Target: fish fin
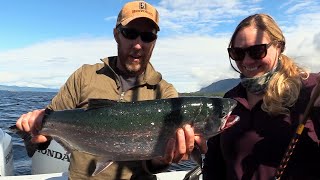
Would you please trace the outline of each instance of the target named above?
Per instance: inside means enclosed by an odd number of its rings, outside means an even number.
[[[93,172],[92,176],[96,176],[97,175],[101,172],[109,167],[109,166],[114,162],[109,160],[105,160],[101,162],[98,161],[96,165],[95,171]]]
[[[9,129],[12,132],[16,134],[24,140],[24,142],[28,156],[31,157],[32,157],[37,149],[39,149],[39,144],[36,144],[31,142],[32,136],[30,133],[25,132],[18,129],[16,125],[12,125],[14,126],[10,126]]]
[[[117,101],[106,99],[89,99],[88,102],[88,109],[92,109],[104,107],[109,107],[113,106],[117,103],[118,103]]]

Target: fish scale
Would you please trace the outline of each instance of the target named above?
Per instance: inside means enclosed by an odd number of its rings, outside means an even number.
[[[175,138],[175,134],[177,130],[187,124],[192,124],[195,134],[202,136],[207,139],[218,134],[236,122],[240,118],[234,118],[231,122],[226,121],[237,103],[234,99],[215,97],[180,97],[175,98],[151,100],[132,102],[119,102],[103,99],[90,99],[88,109],[76,109],[57,111],[47,111],[43,121],[42,128],[39,132],[40,134],[53,137],[58,142],[69,151],[79,151],[92,154],[99,157],[105,161],[122,161],[143,160],[152,159],[164,155],[167,142],[171,138]]]

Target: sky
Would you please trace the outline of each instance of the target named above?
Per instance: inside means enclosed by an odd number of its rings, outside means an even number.
[[[165,80],[174,85],[179,92],[194,92],[219,80],[230,78],[238,78],[239,74],[231,69],[227,52],[227,47],[231,36],[235,28],[241,20],[250,15],[257,13],[266,13],[272,16],[280,26],[286,38],[286,47],[285,54],[295,59],[296,63],[314,72],[320,72],[320,0],[162,0],[158,1],[151,0],[147,1],[158,9],[160,16],[160,30],[151,61],[156,70],[160,72]],[[118,13],[127,0],[41,0],[30,0],[26,1],[18,0],[0,0],[0,85],[10,85],[34,87],[60,88],[71,74],[82,65],[100,63],[100,58],[117,55],[116,43],[113,37],[113,31]]]

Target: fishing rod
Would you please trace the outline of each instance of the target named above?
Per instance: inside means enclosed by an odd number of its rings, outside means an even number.
[[[320,80],[318,80],[318,84],[315,89],[314,92],[314,93],[310,99],[308,104],[303,115],[303,119],[302,120],[298,126],[295,133],[290,142],[286,152],[281,161],[280,165],[277,169],[275,176],[275,180],[280,180],[281,177],[285,169],[292,154],[301,135],[304,129],[306,121],[307,121],[312,108],[317,98],[320,94]]]

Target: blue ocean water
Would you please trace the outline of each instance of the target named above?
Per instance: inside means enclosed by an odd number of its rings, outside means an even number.
[[[12,136],[13,145],[13,149],[14,171],[15,175],[22,175],[31,174],[31,158],[28,157],[22,139],[8,130],[10,126],[14,125],[18,118],[23,114],[36,109],[41,109],[46,107],[46,106],[56,94],[55,92],[34,92],[16,91],[18,92],[10,91],[0,91],[0,128]],[[184,161],[178,164],[173,164],[167,171],[191,170],[196,164],[192,161]]]
[[[14,171],[15,175],[31,174],[31,158],[28,157],[22,139],[15,134],[12,134],[7,128],[14,125],[18,118],[23,114],[35,109],[40,109],[45,108],[50,101],[56,93],[52,92],[39,92],[9,91],[0,91],[0,128],[12,136],[13,146]]]

